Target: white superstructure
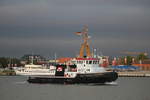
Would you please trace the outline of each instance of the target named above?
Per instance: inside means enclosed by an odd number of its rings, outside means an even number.
[[[76,65],[76,70],[72,72],[68,71],[65,72],[65,76],[74,77],[77,75],[75,74],[88,74],[92,73],[90,74],[95,73],[105,73],[106,71],[104,67],[99,66],[101,62],[99,58],[76,58],[72,59],[70,63],[73,65],[73,64]]]

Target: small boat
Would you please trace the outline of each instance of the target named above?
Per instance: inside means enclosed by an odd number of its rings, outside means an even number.
[[[31,56],[32,60],[31,58],[31,63],[29,64],[25,64],[25,66],[23,67],[13,67],[14,72],[15,70],[16,75],[31,76],[43,75],[41,76],[49,75],[54,75],[56,74],[52,72],[55,72],[54,69],[55,71],[55,67],[53,66],[38,65],[33,63],[33,58],[35,57]]]
[[[14,70],[17,76],[18,75],[32,76],[37,75],[54,75],[56,74],[51,72],[54,72],[55,68],[54,70],[55,67],[51,66],[49,67],[41,65],[30,64],[26,64],[24,67],[20,67],[14,68]]]
[[[27,81],[30,83],[50,83],[67,84],[77,84],[84,83],[82,84],[93,83],[100,83],[111,82],[115,81],[118,77],[118,74],[115,72],[110,72],[106,71],[104,67],[100,67],[100,59],[96,58],[73,58],[68,64],[64,65],[56,65],[55,72],[52,72],[56,74],[54,75],[41,76],[29,77]]]

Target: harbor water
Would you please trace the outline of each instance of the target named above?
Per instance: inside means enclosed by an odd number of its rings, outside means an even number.
[[[150,78],[148,77],[123,77],[119,78],[116,82],[109,83],[101,85],[95,84],[75,84],[71,85],[51,84],[29,84],[27,81],[26,83],[27,77],[21,76],[0,76],[0,100],[150,100]]]

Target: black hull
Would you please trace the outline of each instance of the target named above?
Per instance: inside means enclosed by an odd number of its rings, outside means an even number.
[[[104,72],[106,73],[92,74],[76,74],[78,75],[74,78],[57,77],[43,77],[45,76],[41,77],[29,77],[29,79],[27,81],[30,83],[50,83],[65,84],[77,84],[84,83],[82,84],[95,83],[100,83],[111,82],[115,81],[118,77],[118,74],[115,72]]]

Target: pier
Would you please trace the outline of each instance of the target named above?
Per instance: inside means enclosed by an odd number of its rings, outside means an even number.
[[[134,71],[132,72],[118,72],[119,77],[150,77],[150,71]]]

